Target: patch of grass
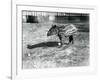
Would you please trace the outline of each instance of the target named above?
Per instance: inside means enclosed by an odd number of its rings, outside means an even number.
[[[34,45],[45,42],[59,42],[59,41],[58,37],[54,35],[54,36],[49,37],[48,38],[46,34],[48,30],[51,26],[50,25],[52,24],[42,24],[38,25],[34,24],[23,24],[23,67],[24,69],[41,68],[49,68],[64,67],[81,66],[88,66],[89,64],[89,33],[87,32],[78,32],[80,33],[76,36],[74,36],[74,44],[65,45],[64,47],[58,48],[57,46],[53,47],[42,47],[43,45],[40,47],[39,48],[39,44],[37,48],[29,49],[28,50],[27,45]]]

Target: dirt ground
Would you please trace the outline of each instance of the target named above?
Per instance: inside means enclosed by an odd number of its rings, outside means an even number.
[[[76,36],[74,36],[74,44],[70,44],[62,47],[60,48],[59,49],[58,44],[59,40],[57,36],[55,35],[48,37],[47,36],[47,32],[51,26],[51,24],[37,24],[23,23],[23,27],[22,42],[23,43],[22,46],[23,51],[22,55],[23,53],[22,61],[23,69],[41,68],[53,68],[64,67],[68,67],[77,66],[75,67],[82,66],[88,66],[89,64],[89,32],[78,32],[78,35]]]

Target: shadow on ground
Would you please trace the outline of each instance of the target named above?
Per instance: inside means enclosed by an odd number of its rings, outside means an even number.
[[[27,45],[27,48],[30,49],[41,47],[44,47],[42,48],[46,47],[45,48],[48,47],[57,47],[58,46],[58,42],[43,42],[41,43],[40,43],[32,45]]]

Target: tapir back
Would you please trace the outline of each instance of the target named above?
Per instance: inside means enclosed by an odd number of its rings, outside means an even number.
[[[68,35],[72,35],[76,34],[78,30],[75,25],[71,24],[67,24],[69,25],[64,25],[59,27],[59,32],[65,34],[67,36]]]

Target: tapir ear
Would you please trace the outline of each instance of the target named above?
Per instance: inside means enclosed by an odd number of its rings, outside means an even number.
[[[58,26],[54,25],[53,24],[53,28],[56,28]]]

